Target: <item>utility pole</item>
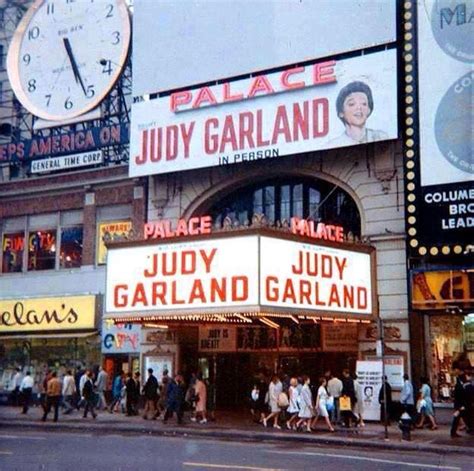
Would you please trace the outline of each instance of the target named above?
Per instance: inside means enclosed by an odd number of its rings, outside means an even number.
[[[388,440],[387,405],[386,383],[385,378],[385,374],[384,349],[385,351],[384,344],[384,331],[383,320],[379,316],[378,321],[379,342],[380,346],[380,355],[382,362],[382,382],[383,394],[384,422],[384,426],[385,440]]]

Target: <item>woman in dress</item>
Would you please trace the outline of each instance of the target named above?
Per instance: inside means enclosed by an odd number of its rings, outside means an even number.
[[[354,387],[355,391],[356,401],[354,405],[353,410],[354,415],[358,418],[357,427],[366,427],[363,418],[363,396],[362,387],[358,379],[357,375],[355,375],[354,382]]]
[[[299,397],[300,395],[298,387],[298,383],[297,379],[293,377],[290,381],[290,386],[288,390],[289,398],[289,405],[287,411],[290,416],[286,423],[286,427],[290,430],[292,429],[296,429],[295,422],[298,418],[299,406]]]
[[[313,416],[313,400],[311,391],[310,386],[310,378],[304,374],[303,379],[303,386],[301,390],[300,397],[300,408],[298,414],[299,419],[296,425],[297,429],[305,424],[306,427],[306,432],[311,432],[310,424]]]
[[[195,385],[196,409],[196,419],[201,418],[199,423],[203,424],[207,423],[206,411],[207,399],[207,388],[205,383],[203,380],[202,372],[198,372],[197,379]]]
[[[316,415],[312,421],[311,426],[313,429],[316,424],[318,420],[319,416],[324,418],[330,432],[334,432],[334,429],[331,423],[329,418],[329,414],[327,408],[327,404],[329,399],[329,395],[326,389],[327,382],[325,377],[321,377],[319,381],[319,387],[317,392],[316,405],[315,409],[316,411]]]
[[[281,410],[278,404],[278,399],[283,389],[281,381],[279,379],[278,375],[273,375],[271,382],[269,386],[269,398],[270,414],[263,419],[263,424],[266,428],[269,420],[273,418],[273,427],[278,429],[282,429],[278,424],[278,420]]]
[[[422,428],[426,417],[428,418],[431,424],[431,430],[435,430],[438,428],[435,420],[434,413],[434,409],[433,402],[431,396],[431,388],[426,377],[421,377],[422,386],[420,392],[420,402],[422,403],[422,407],[420,409],[420,420],[416,426],[418,428]]]

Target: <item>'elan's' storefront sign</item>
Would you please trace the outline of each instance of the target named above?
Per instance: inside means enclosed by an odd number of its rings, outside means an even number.
[[[259,235],[210,238],[202,240],[111,249],[108,254],[107,269],[106,307],[107,313],[160,312],[186,311],[190,313],[206,309],[225,310],[275,308],[288,311],[329,313],[334,314],[370,315],[374,313],[373,257],[369,250],[357,251],[296,241],[292,239]]]
[[[96,300],[95,296],[71,296],[44,298],[33,298],[0,300],[0,334],[7,333],[30,333],[40,331],[54,331],[95,329]]]

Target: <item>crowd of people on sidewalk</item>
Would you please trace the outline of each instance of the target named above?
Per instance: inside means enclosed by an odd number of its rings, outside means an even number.
[[[60,379],[56,371],[49,371],[39,389],[29,371],[23,376],[19,367],[14,378],[15,387],[12,393],[12,403],[21,406],[22,414],[27,414],[34,399],[33,390],[41,390],[39,402],[43,408],[42,420],[46,421],[49,414],[53,411],[53,421],[58,422],[60,408],[66,416],[77,410],[86,418],[90,414],[94,420],[100,410],[134,416],[142,415],[144,420],[161,418],[165,424],[175,415],[178,424],[183,424],[184,411],[190,411],[190,421],[202,424],[215,419],[215,386],[199,372],[191,374],[186,381],[182,373],[171,377],[166,369],[159,379],[154,374],[153,369],[149,368],[143,384],[139,372],[121,372],[112,379],[102,367],[93,369],[79,369],[74,373],[69,369]],[[364,403],[362,387],[356,375],[344,368],[340,379],[329,370],[313,385],[308,375],[290,377],[282,373],[269,376],[262,370],[257,376],[250,394],[251,412],[255,422],[278,429],[313,432],[320,417],[329,432],[334,432],[336,426],[350,427],[364,427]],[[402,413],[407,413],[413,428],[422,428],[426,425],[434,431],[437,427],[430,385],[427,378],[421,378],[421,388],[416,392],[409,378],[406,374],[400,396],[400,407],[397,411],[392,396],[392,388],[386,377],[379,394],[381,423],[399,420]],[[474,434],[474,384],[472,368],[463,368],[461,364],[453,363],[453,370],[456,376],[456,384],[454,390],[454,410],[450,437],[460,437],[459,431]]]
[[[250,395],[251,411],[254,421],[266,427],[271,426],[276,429],[285,429],[312,433],[320,417],[330,432],[334,432],[336,424],[346,428],[357,427],[365,427],[363,391],[356,374],[352,374],[348,369],[344,369],[340,379],[329,370],[320,378],[314,387],[307,375],[291,377],[285,374],[272,375],[269,382],[264,372],[259,373]],[[398,421],[403,413],[407,414],[413,429],[428,426],[432,431],[437,429],[431,389],[427,378],[421,378],[421,387],[416,394],[408,375],[405,373],[398,411],[392,398],[392,388],[385,376],[380,390],[378,400],[380,407],[381,422],[390,425],[393,420]],[[460,366],[455,364],[454,369],[457,378],[454,393],[454,410],[451,434],[453,438],[460,436],[458,432],[462,430],[474,435],[474,382],[472,368],[461,370]]]
[[[191,421],[206,424],[208,420],[215,420],[214,391],[213,385],[199,373],[191,375],[186,386],[183,375],[177,374],[173,379],[165,369],[159,381],[150,367],[147,371],[147,377],[142,385],[140,372],[130,372],[126,374],[122,371],[113,378],[109,378],[108,373],[101,367],[94,369],[78,369],[74,376],[70,369],[60,379],[56,371],[49,371],[41,385],[36,385],[29,371],[23,376],[19,367],[14,376],[15,387],[12,391],[11,402],[20,407],[23,414],[27,414],[35,398],[34,390],[38,391],[39,403],[43,409],[42,421],[46,421],[49,414],[53,411],[53,421],[58,422],[60,408],[66,416],[76,410],[83,411],[83,417],[87,419],[89,412],[93,419],[97,419],[97,411],[106,411],[110,413],[121,413],[127,416],[139,416],[141,408],[143,420],[156,420],[160,416],[165,424],[176,414],[177,424],[182,424],[185,410],[191,410]],[[105,398],[108,391],[110,399]]]

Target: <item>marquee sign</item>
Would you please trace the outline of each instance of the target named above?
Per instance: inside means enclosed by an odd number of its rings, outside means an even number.
[[[342,60],[321,61],[308,66],[292,67],[279,72],[192,90],[185,90],[151,100],[132,104],[130,161],[130,176],[135,177],[264,159],[304,152],[341,147],[397,138],[397,97],[396,50],[392,49]],[[353,134],[353,122],[357,121],[358,135]]]
[[[164,241],[109,249],[107,263],[106,312],[127,315],[131,313],[163,313],[224,312],[253,311],[258,310],[294,312],[299,314],[312,313],[348,316],[367,317],[376,313],[374,270],[374,258],[372,248],[353,250],[342,246],[324,245],[298,241],[292,237],[253,235],[217,236],[172,243]]]

